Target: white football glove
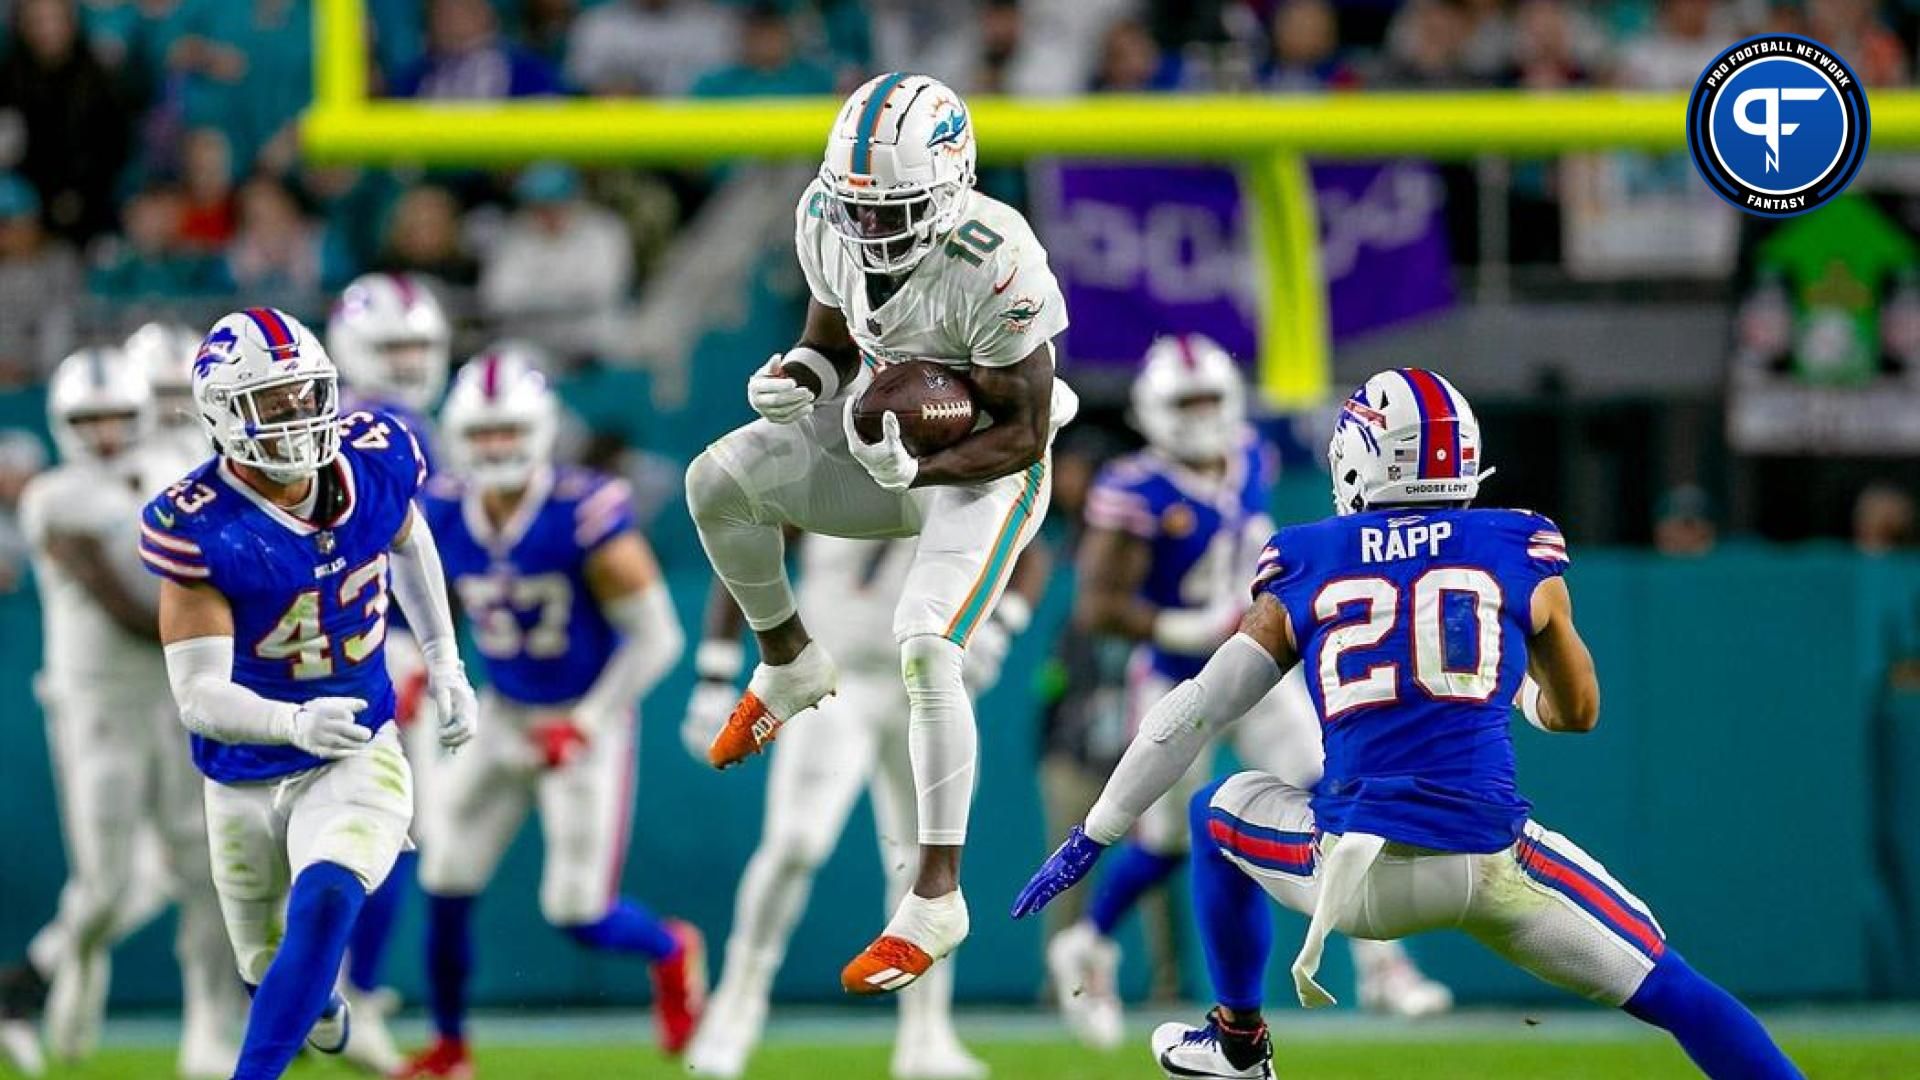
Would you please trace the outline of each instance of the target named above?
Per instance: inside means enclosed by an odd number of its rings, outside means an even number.
[[[373,732],[357,723],[355,716],[367,708],[367,702],[361,699],[344,697],[319,697],[311,700],[298,707],[294,714],[288,739],[292,745],[315,756],[329,760],[337,760],[357,754],[373,738]]]
[[[463,665],[455,663],[428,671],[428,692],[436,706],[439,741],[442,747],[452,751],[473,739],[478,723],[478,708],[477,697],[466,677]]]
[[[765,367],[757,370],[748,382],[748,399],[751,406],[760,416],[775,424],[791,424],[808,414],[814,406],[815,394],[795,380],[778,373],[785,354],[774,354]]]
[[[967,644],[962,671],[963,683],[969,694],[976,697],[985,693],[997,683],[1013,636],[998,619],[990,618],[977,627]]]
[[[680,730],[682,743],[689,755],[702,765],[710,765],[709,748],[724,727],[741,695],[732,682],[703,678],[697,682],[689,701]]]
[[[911,486],[919,470],[919,461],[904,446],[897,417],[891,410],[882,416],[882,435],[878,441],[870,444],[863,441],[855,428],[854,413],[859,397],[850,397],[842,413],[846,440],[851,453],[879,486],[888,491],[903,492]]]

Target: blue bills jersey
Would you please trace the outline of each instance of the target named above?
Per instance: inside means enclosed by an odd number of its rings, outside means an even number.
[[[266,699],[295,703],[326,696],[354,697],[369,703],[358,722],[375,731],[394,717],[395,697],[383,655],[389,615],[388,550],[409,517],[413,497],[425,478],[425,461],[408,427],[390,416],[362,410],[343,418],[340,452],[323,482],[336,494],[310,522],[268,501],[219,457],[204,463],[147,504],[142,512],[140,551],[144,565],[154,574],[188,585],[211,585],[229,601],[234,622],[234,681]],[[194,734],[191,741],[194,762],[209,778],[224,783],[264,781],[324,764],[323,760],[289,745],[227,744]]]
[[[537,472],[514,516],[496,529],[481,508],[479,493],[450,477],[436,477],[428,486],[421,505],[438,543],[446,571],[454,583],[492,689],[512,702],[531,705],[561,705],[583,697],[619,644],[620,640],[590,590],[585,572],[590,554],[633,527],[633,508],[626,482],[572,466]]]
[[[412,434],[421,453],[429,477],[438,472],[434,430],[431,420],[424,414],[403,404],[356,393],[347,387],[342,393],[342,412],[367,411],[376,412],[397,420]],[[396,606],[389,611],[389,630],[408,632],[409,628],[403,612]]]
[[[1149,571],[1139,590],[1141,599],[1159,609],[1205,609],[1243,588],[1243,568],[1272,527],[1266,511],[1278,466],[1271,448],[1251,438],[1230,459],[1224,476],[1206,477],[1150,449],[1121,457],[1103,467],[1088,495],[1084,518],[1090,528],[1115,530],[1137,538],[1150,547]],[[1148,642],[1141,646],[1151,670],[1173,681],[1197,675],[1208,657],[1170,653]]]
[[[1316,822],[1328,832],[1360,831],[1448,852],[1489,853],[1504,850],[1518,839],[1531,807],[1517,789],[1508,714],[1526,669],[1532,594],[1543,579],[1562,574],[1569,559],[1559,530],[1548,518],[1523,511],[1488,509],[1395,509],[1356,514],[1281,530],[1262,554],[1253,590],[1276,597],[1290,616],[1313,701],[1323,722],[1326,769],[1312,799]]]

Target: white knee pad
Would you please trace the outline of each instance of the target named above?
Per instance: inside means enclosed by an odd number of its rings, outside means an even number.
[[[689,513],[703,527],[709,523],[753,524],[756,515],[754,502],[732,473],[719,463],[709,451],[703,451],[687,467],[685,482]]]
[[[741,609],[750,627],[759,632],[779,625],[793,616],[795,605],[784,562],[784,541],[779,523],[763,521],[758,502],[710,451],[704,451],[689,466],[685,477],[689,508],[712,567]]]
[[[962,681],[964,649],[953,641],[934,634],[918,634],[901,642],[902,673],[910,705],[909,745],[917,797],[920,842],[925,845],[958,845],[964,843],[976,773],[977,733],[972,705]]]

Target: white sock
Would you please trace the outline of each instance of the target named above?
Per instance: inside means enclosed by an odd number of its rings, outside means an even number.
[[[900,938],[917,946],[937,960],[950,952],[963,941],[970,931],[970,917],[962,892],[957,889],[938,898],[926,898],[910,892],[904,897],[884,931],[884,935]]]
[[[911,637],[902,643],[902,673],[910,704],[909,749],[917,797],[919,842],[923,845],[954,846],[964,844],[976,777],[977,731],[973,707],[962,682],[963,648],[943,637],[928,634]]]

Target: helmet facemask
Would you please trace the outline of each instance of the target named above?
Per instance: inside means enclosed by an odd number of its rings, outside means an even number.
[[[885,192],[863,190],[839,183],[823,170],[822,178],[828,188],[822,212],[839,237],[867,272],[898,275],[912,270],[953,227],[963,188],[957,180]]]
[[[91,460],[105,464],[119,464],[141,440],[143,423],[141,413],[134,409],[98,409],[68,414],[61,419],[71,446],[78,448],[79,452]]]
[[[235,390],[212,388],[208,405],[221,410],[224,416],[214,418],[215,436],[224,454],[232,461],[258,470],[275,483],[292,483],[307,477],[335,461],[339,447],[337,378],[331,371],[295,373]]]
[[[462,471],[478,487],[486,491],[509,492],[525,489],[545,457],[539,425],[529,419],[515,418],[497,418],[471,423],[455,433]]]

